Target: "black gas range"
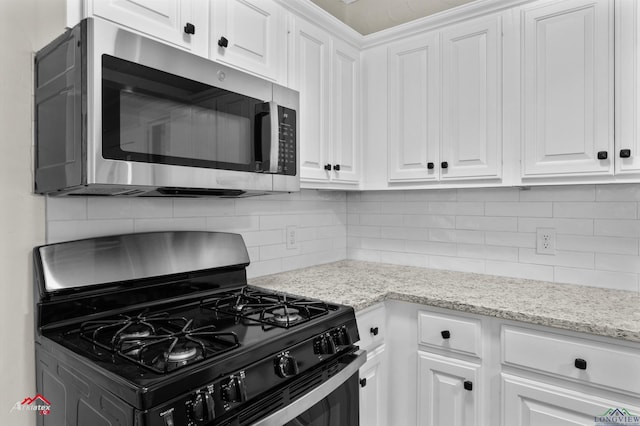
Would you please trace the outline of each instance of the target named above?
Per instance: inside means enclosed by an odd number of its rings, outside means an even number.
[[[41,425],[64,425],[198,426],[203,425],[358,425],[358,369],[366,357],[355,344],[359,339],[354,312],[350,307],[268,291],[246,285],[247,252],[241,235],[212,232],[184,232],[137,233],[38,246],[34,251],[36,292],[36,360],[38,393],[52,403],[48,415],[37,416]]]

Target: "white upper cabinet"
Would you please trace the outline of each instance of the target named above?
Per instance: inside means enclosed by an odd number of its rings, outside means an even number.
[[[635,0],[617,0],[616,5],[617,9],[616,18],[616,68],[616,139],[615,168],[616,174],[640,173],[640,29],[640,3]]]
[[[209,3],[205,0],[88,0],[87,7],[88,16],[97,16],[114,22],[158,39],[165,42],[179,46],[201,56],[207,56],[208,34],[209,26],[208,19]]]
[[[501,85],[501,18],[499,15],[457,24],[442,33],[442,151],[440,161],[441,179],[472,178],[500,178],[502,166]]]
[[[359,95],[360,67],[359,51],[355,48],[340,40],[334,38],[332,52],[332,90],[333,97],[331,101],[332,113],[332,144],[331,149],[333,161],[332,168],[334,172],[332,180],[337,182],[358,183],[360,179],[359,163],[360,143]]]
[[[423,182],[462,179],[499,179],[502,171],[501,80],[501,15],[493,15],[485,18],[458,23],[439,33],[431,33],[392,44],[388,49],[388,178],[389,182]]]
[[[613,93],[613,44],[614,2],[609,0],[562,0],[564,1],[536,2],[523,8],[521,13],[523,110],[523,177],[612,174],[614,161]]]
[[[330,88],[331,66],[330,59],[331,51],[329,34],[304,20],[296,20],[294,35],[295,50],[294,77],[294,88],[300,91],[300,112],[299,116],[300,142],[300,171],[302,179],[317,180],[322,181],[327,180],[329,171],[324,169],[329,160],[329,147],[327,143],[330,137],[329,123],[331,111],[329,106],[330,98]]]
[[[435,165],[439,157],[440,112],[439,61],[439,34],[434,33],[391,45],[388,49],[388,168],[388,178],[390,182],[436,180],[437,176]]]
[[[358,50],[337,38],[333,38],[329,33],[303,19],[297,19],[294,25],[294,52],[291,71],[293,88],[300,91],[300,160],[301,180],[307,188],[314,187],[322,188],[351,186],[359,184],[360,179],[359,163],[360,159],[360,121],[359,116],[360,54]]]
[[[217,0],[211,2],[211,27],[209,44],[211,58],[260,75],[275,81],[284,81],[286,74],[286,62],[287,30],[284,12],[281,7],[271,0]]]

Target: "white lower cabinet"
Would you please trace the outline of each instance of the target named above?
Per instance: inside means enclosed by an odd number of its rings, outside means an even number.
[[[490,317],[463,313],[406,302],[388,301],[381,305],[364,311],[357,316],[361,338],[360,345],[368,351],[367,363],[360,369],[361,386],[360,401],[360,425],[473,426],[593,426],[601,424],[640,424],[640,344]],[[636,423],[622,423],[625,416],[639,416]]]
[[[614,420],[610,423],[601,422],[604,424],[614,424],[616,416],[621,424],[627,424],[620,421],[625,413],[636,414],[640,413],[640,407],[636,405],[623,404],[618,400],[592,395],[577,391],[515,376],[502,374],[503,398],[503,426],[591,426],[599,424],[597,417],[613,416]]]
[[[360,369],[360,424],[370,426],[384,426],[387,424],[386,419],[386,394],[388,391],[386,383],[387,366],[385,360],[386,356],[385,349],[385,345],[381,345],[368,352],[367,357],[367,361]]]
[[[471,426],[478,425],[479,413],[478,382],[480,366],[475,364],[425,352],[418,351],[418,424],[428,426]]]

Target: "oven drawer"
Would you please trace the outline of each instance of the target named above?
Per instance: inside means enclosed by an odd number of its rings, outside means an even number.
[[[624,347],[570,337],[551,333],[547,333],[507,326],[503,326],[502,333],[503,349],[503,364],[535,370],[539,372],[623,391],[640,394],[640,353]]]
[[[420,311],[418,314],[418,335],[419,339],[418,344],[441,349],[452,352],[481,357],[481,325],[479,320],[451,315]]]
[[[363,349],[368,350],[384,342],[386,331],[386,312],[384,304],[380,303],[357,313],[356,317],[360,339],[358,345]]]

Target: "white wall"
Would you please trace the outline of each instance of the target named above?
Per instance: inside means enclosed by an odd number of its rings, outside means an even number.
[[[0,191],[2,195],[0,209],[0,295],[0,381],[0,425],[22,426],[35,424],[35,413],[9,412],[14,404],[35,392],[35,374],[33,336],[32,247],[44,243],[45,225],[43,197],[32,195],[32,132],[33,78],[32,74],[33,52],[43,46],[44,42],[62,33],[64,25],[64,11],[59,0],[1,0],[0,5],[0,84],[0,144],[2,151],[0,158]]]
[[[257,276],[339,260],[346,258],[346,195],[342,192],[304,190],[299,193],[253,197],[244,199],[233,199],[111,198],[47,198],[47,242],[51,243],[81,238],[111,234],[167,230],[200,230],[234,232],[242,234],[249,251],[251,262],[248,272],[248,276]],[[285,233],[288,226],[296,226],[297,248],[287,249]]]
[[[620,184],[547,187],[537,187],[527,190],[512,188],[372,192],[348,194],[348,258],[490,274],[638,291],[640,271],[639,243],[640,239],[640,184]],[[554,256],[536,253],[536,228],[555,228],[557,235],[557,250]]]

